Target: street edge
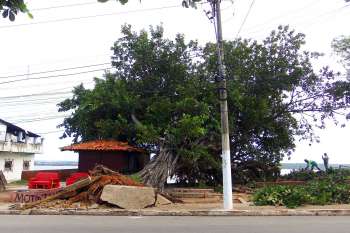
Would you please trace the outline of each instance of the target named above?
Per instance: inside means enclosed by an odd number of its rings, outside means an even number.
[[[224,210],[184,210],[174,211],[152,210],[81,210],[63,209],[59,210],[37,209],[33,209],[31,210],[0,210],[0,215],[65,215],[88,216],[350,216],[350,209],[322,209],[314,210],[316,209],[304,210],[232,210],[228,211]]]

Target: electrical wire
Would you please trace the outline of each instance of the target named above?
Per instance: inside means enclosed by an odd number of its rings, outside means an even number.
[[[83,74],[95,72],[100,71],[105,71],[113,68],[105,68],[103,69],[98,69],[86,71],[79,72],[75,73],[65,74],[55,75],[39,77],[32,77],[34,78],[29,77],[24,79],[11,80],[11,81],[0,82],[0,86],[2,84],[6,84],[18,82],[33,80],[46,79],[54,78],[59,77],[66,77],[70,76]]]
[[[77,69],[93,67],[98,66],[106,65],[110,65],[110,63],[98,63],[100,64],[95,64],[80,66],[66,68],[60,69],[50,70],[38,72],[21,74],[17,74],[13,75],[5,76],[0,77],[0,79],[4,79],[16,77],[29,76],[33,75],[49,73],[53,72],[64,71]]]
[[[96,1],[92,1],[94,2],[78,3],[70,4],[54,6],[49,7],[39,8],[30,9],[31,12],[37,11],[41,11],[54,9],[63,8],[74,7],[79,6],[100,4]]]
[[[66,130],[62,129],[60,130],[51,131],[38,133],[36,134],[40,135],[44,135],[58,133],[62,133]]]
[[[68,98],[70,96],[60,96],[58,97],[46,98],[36,99],[22,100],[6,101],[2,101],[0,105],[12,104],[25,103],[34,102],[32,103],[36,102],[52,100],[59,100],[64,98]]]
[[[71,91],[66,91],[64,92],[59,92],[43,93],[32,94],[24,95],[10,96],[0,97],[1,100],[6,99],[4,100],[9,99],[14,99],[30,97],[45,96],[50,96],[64,94],[70,94],[73,92]]]
[[[183,6],[176,5],[172,5],[170,6],[163,7],[159,7],[144,9],[136,10],[120,12],[109,13],[92,15],[76,17],[66,18],[56,19],[43,21],[37,22],[18,24],[12,24],[8,25],[0,26],[0,29],[6,28],[10,28],[35,25],[43,24],[60,22],[77,20],[93,18],[100,17],[112,16],[119,15],[123,15],[136,13],[145,12],[156,11],[161,10],[175,8],[179,8]]]
[[[236,39],[238,37],[242,29],[246,22],[247,18],[248,18],[251,11],[255,2],[255,0],[252,0],[252,1],[247,12],[243,21],[242,22],[236,35]]]
[[[300,25],[301,26],[305,25],[309,27],[311,24],[315,24],[319,21],[315,21],[313,20],[319,19],[322,17],[329,15],[331,15],[343,10],[350,6],[350,5],[346,5],[335,9],[330,10],[317,15],[317,16],[305,19],[300,20],[295,22],[296,25]],[[255,30],[250,30],[244,31],[251,34],[259,33],[258,32],[264,31],[267,29],[263,27]],[[315,22],[311,23],[310,23],[310,21],[314,21]]]
[[[16,121],[15,120],[14,124],[24,123],[28,123],[40,121],[40,122],[42,121],[46,121],[50,120],[59,119],[70,116],[68,115],[64,115],[60,116],[54,116],[39,118],[28,119]]]
[[[295,14],[295,13],[299,13],[307,9],[312,6],[316,5],[315,4],[320,2],[319,0],[315,0],[307,4],[302,7],[295,9],[291,10],[290,9],[286,15],[286,13],[278,15],[278,16],[271,18],[264,22],[253,26],[246,29],[243,31],[248,31],[248,32],[255,29],[256,28],[260,28],[264,26],[265,26],[271,22],[275,21],[279,19],[288,17]]]
[[[49,91],[41,92],[33,94],[20,95],[14,96],[0,96],[0,99],[8,99],[15,98],[28,97],[43,96],[53,94],[61,94],[72,93],[72,88],[73,90],[74,86],[70,86],[68,87],[60,88],[51,90]],[[89,81],[91,82],[85,82],[84,84],[88,85],[94,83],[94,81]],[[69,91],[65,92],[58,92],[61,91],[66,90],[69,89]]]

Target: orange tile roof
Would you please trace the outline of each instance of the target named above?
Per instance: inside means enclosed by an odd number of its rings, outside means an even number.
[[[89,141],[77,144],[75,144],[61,148],[62,151],[119,151],[138,152],[144,152],[142,149],[131,146],[127,143],[114,140],[95,140],[93,141]]]

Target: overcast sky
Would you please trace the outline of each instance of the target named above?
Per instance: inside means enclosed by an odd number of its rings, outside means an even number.
[[[56,104],[69,96],[72,88],[82,82],[88,87],[92,87],[92,77],[101,77],[103,70],[110,67],[111,47],[120,35],[121,25],[127,23],[132,25],[135,30],[147,29],[150,25],[164,25],[166,37],[173,38],[178,33],[184,33],[187,39],[196,39],[201,43],[216,40],[213,27],[202,10],[209,9],[207,4],[202,4],[197,10],[181,8],[181,0],[142,0],[142,4],[134,0],[126,6],[122,7],[113,0],[102,5],[95,0],[32,0],[27,3],[34,16],[33,20],[24,15],[18,16],[15,22],[10,22],[6,19],[0,19],[0,118],[11,122],[45,137],[45,153],[35,157],[41,160],[76,160],[77,156],[69,152],[59,152],[58,147],[70,144],[70,140],[59,140],[60,133],[56,127],[62,120],[65,114],[57,112]],[[280,24],[284,25],[288,24],[297,31],[307,34],[305,49],[326,53],[326,56],[315,64],[315,68],[329,64],[333,69],[342,71],[342,67],[337,62],[338,58],[331,53],[330,45],[333,38],[342,35],[350,35],[350,7],[342,0],[237,0],[233,1],[223,1],[222,12],[224,39],[230,40],[238,36],[261,40]],[[321,143],[308,146],[307,142],[299,142],[290,162],[302,162],[305,157],[320,161],[322,153],[328,152],[331,163],[350,163],[350,156],[347,145],[350,132],[350,127],[341,129],[330,124],[327,130],[316,132],[320,135]]]

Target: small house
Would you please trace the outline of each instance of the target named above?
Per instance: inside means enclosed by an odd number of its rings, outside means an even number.
[[[43,139],[39,135],[25,130],[15,125],[4,120],[0,119],[0,170],[2,170],[5,177],[7,181],[13,181],[21,179],[21,175],[23,170],[30,170],[34,168],[34,155],[42,153],[43,143]]]
[[[143,149],[137,148],[132,146],[127,143],[114,140],[94,140],[68,146],[61,148],[62,151],[71,151],[78,152],[79,154],[78,170],[81,172],[86,172],[93,169],[96,164],[101,164],[113,170],[129,174],[137,172],[141,170],[149,160],[149,156]]]

